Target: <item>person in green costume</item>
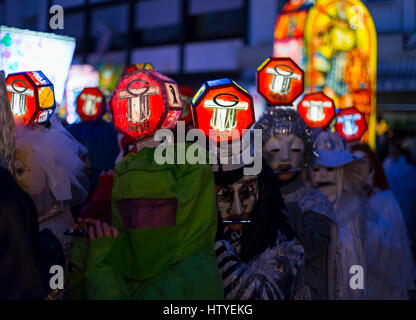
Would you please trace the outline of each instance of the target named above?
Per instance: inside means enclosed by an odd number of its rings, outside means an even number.
[[[124,158],[115,168],[114,183],[112,195],[112,231],[105,236],[100,223],[92,220],[78,220],[84,228],[89,225],[90,241],[83,239],[77,239],[74,244],[69,281],[71,297],[77,299],[223,299],[223,285],[214,254],[214,244],[217,227],[217,217],[214,179],[210,166],[201,164],[157,164],[154,159],[155,148],[144,147],[139,151]],[[168,148],[168,152],[174,152],[174,145]],[[109,227],[104,223],[103,228],[109,231]]]
[[[90,219],[78,221],[78,227],[89,230],[89,241],[80,237],[75,241],[69,271],[69,289],[72,299],[196,299],[207,300],[225,298],[222,280],[216,261],[214,247],[218,221],[217,216],[214,177],[210,166],[205,164],[191,164],[186,160],[182,162],[176,159],[178,147],[186,151],[191,146],[180,143],[172,143],[162,146],[152,135],[137,142],[137,153],[129,154],[115,166],[112,196],[112,226]],[[163,164],[155,160],[160,149],[165,149],[163,154],[168,158],[172,156],[174,160]],[[199,154],[205,157],[207,154],[205,150]]]

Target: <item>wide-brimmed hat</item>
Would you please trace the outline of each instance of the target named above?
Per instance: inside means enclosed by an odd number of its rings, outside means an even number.
[[[316,138],[314,142],[314,150],[316,154],[315,162],[326,167],[340,167],[362,159],[362,158],[355,155],[349,151],[346,142],[340,137],[338,133],[332,132],[322,131]]]

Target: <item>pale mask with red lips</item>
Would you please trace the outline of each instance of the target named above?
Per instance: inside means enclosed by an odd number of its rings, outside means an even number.
[[[305,145],[304,147],[304,141],[294,134],[293,133],[286,135],[276,135],[271,137],[265,144],[263,148],[263,155],[270,168],[277,173],[277,178],[282,181],[287,181],[292,179],[295,175],[297,171],[300,171],[303,162]]]

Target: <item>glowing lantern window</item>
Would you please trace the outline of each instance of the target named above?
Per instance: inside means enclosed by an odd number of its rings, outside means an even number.
[[[53,85],[45,75],[40,71],[34,71],[32,72],[26,72],[9,74],[6,81],[6,85],[9,99],[15,123],[22,125],[26,125],[34,122],[43,123],[48,121],[56,106],[55,102]]]
[[[239,139],[244,129],[248,129],[255,123],[255,118],[253,100],[246,90],[230,79],[226,78],[217,80],[205,82],[197,92],[191,101],[194,123],[194,127],[202,130],[204,134],[216,142],[226,141],[230,142],[235,139]]]
[[[323,127],[327,126],[332,119],[335,115],[335,108],[333,100],[328,97],[324,94],[320,92],[316,93],[306,94],[302,101],[298,105],[298,111],[301,116],[304,120],[307,125],[312,128]]]
[[[289,58],[267,58],[257,70],[257,87],[258,91],[267,101],[270,105],[283,106],[291,106],[296,99],[303,93],[304,87],[304,75],[303,71],[294,61]]]
[[[143,69],[139,69],[121,77],[110,99],[110,106],[114,127],[122,134],[138,140],[153,135],[159,128],[173,128],[180,116],[182,111],[182,104],[178,87],[175,81],[155,71]]]
[[[125,74],[126,75],[136,70],[144,69],[149,70],[155,70],[154,66],[150,63],[143,63],[139,64],[135,64],[131,65],[126,69]]]
[[[353,141],[360,140],[364,132],[366,131],[367,127],[364,115],[354,108],[353,107],[340,110],[336,118],[336,129],[339,135],[344,138],[348,141]]]
[[[84,88],[78,96],[76,101],[77,105],[77,112],[83,121],[93,121],[91,122],[97,121],[104,112],[105,104],[105,100],[104,96],[98,88]]]

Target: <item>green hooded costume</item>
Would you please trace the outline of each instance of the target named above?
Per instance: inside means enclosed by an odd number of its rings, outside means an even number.
[[[69,280],[71,299],[223,299],[223,285],[214,253],[214,244],[217,227],[216,199],[213,175],[210,166],[201,164],[157,164],[154,159],[154,148],[143,148],[137,153],[126,156],[115,168],[114,183],[112,195],[112,224],[120,230],[120,236],[116,238],[99,238],[89,243],[83,239],[77,239],[74,244]],[[166,148],[167,153],[175,154],[175,144]]]

